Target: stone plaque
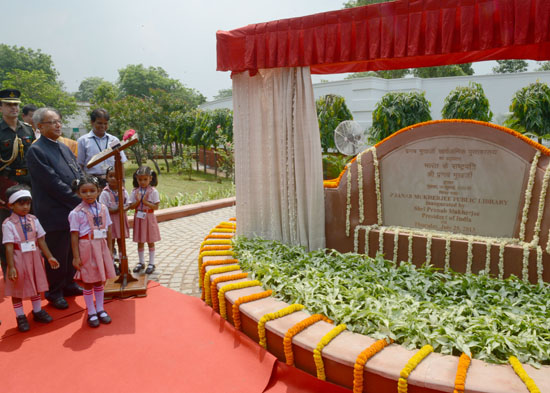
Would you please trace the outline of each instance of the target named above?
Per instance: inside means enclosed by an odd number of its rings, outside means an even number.
[[[421,228],[474,235],[498,237],[513,237],[521,206],[520,202],[523,190],[524,180],[528,170],[528,164],[517,155],[499,145],[475,138],[458,136],[441,136],[414,141],[386,154],[380,162],[380,167],[383,219],[384,226],[392,225]]]

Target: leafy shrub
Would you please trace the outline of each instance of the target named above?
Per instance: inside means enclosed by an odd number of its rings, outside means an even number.
[[[317,114],[321,138],[321,145],[323,152],[327,152],[331,149],[335,149],[334,138],[334,131],[341,122],[345,120],[354,120],[351,112],[346,105],[343,97],[334,94],[330,94],[319,98],[316,102]]]
[[[379,255],[375,258],[353,253],[342,254],[328,249],[306,252],[303,248],[260,239],[247,239],[238,237],[234,246],[240,266],[253,274],[254,278],[260,280],[266,289],[271,289],[283,300],[289,303],[302,303],[311,313],[322,313],[338,323],[346,323],[350,330],[376,338],[390,337],[411,350],[430,343],[438,353],[459,355],[462,351],[478,359],[494,363],[506,363],[511,353],[530,365],[550,364],[550,334],[548,328],[550,317],[550,284],[532,285],[513,277],[503,280],[493,278],[486,274],[443,273],[432,266],[417,267],[405,261],[397,265]]]
[[[550,88],[545,83],[537,82],[531,84],[515,93],[510,108],[512,115],[506,123],[509,126],[532,137],[536,137],[540,140],[550,138]]]
[[[493,114],[490,109],[489,102],[480,83],[470,82],[469,86],[460,86],[451,91],[445,99],[445,102],[441,113],[444,119],[470,119],[488,122],[492,120]]]
[[[373,123],[370,131],[371,137],[371,143],[379,142],[393,133],[405,127],[422,122],[431,120],[430,108],[431,104],[425,97],[425,93],[413,92],[406,93],[402,92],[391,92],[384,95],[381,100],[377,103],[372,115]]]

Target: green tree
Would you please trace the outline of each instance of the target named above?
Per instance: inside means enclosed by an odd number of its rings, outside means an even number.
[[[81,82],[79,86],[78,92],[75,93],[75,98],[79,101],[90,101],[94,97],[94,93],[97,88],[106,80],[100,77],[88,77]]]
[[[538,69],[537,67],[537,71],[550,71],[550,61],[545,61],[547,62],[539,62],[540,67]]]
[[[119,73],[118,86],[123,96],[130,95],[141,97],[149,96],[150,92],[150,89],[160,89],[166,91],[173,91],[182,86],[181,83],[177,80],[170,78],[166,71],[160,67],[150,67],[146,68],[141,64],[137,65],[128,65],[118,71]]]
[[[466,64],[448,65],[444,66],[426,67],[417,68],[413,69],[413,76],[421,78],[430,78],[443,77],[458,76],[473,75],[474,72],[471,63],[464,63]]]
[[[6,79],[6,75],[16,70],[33,71],[43,71],[43,76],[45,81],[53,83],[57,81],[58,73],[54,66],[51,56],[43,53],[39,50],[35,51],[29,48],[13,46],[9,46],[5,44],[0,44],[0,84]]]
[[[11,72],[7,73],[2,83],[3,88],[15,88],[21,91],[21,99],[24,104],[33,104],[39,107],[47,106],[57,108],[64,117],[70,116],[76,112],[77,108],[75,98],[63,90],[61,82],[51,81],[48,74],[41,70],[29,71],[16,69]]]
[[[410,73],[410,69],[399,69],[397,70],[384,70],[376,71],[360,72],[351,74],[345,77],[345,79],[350,79],[368,77],[377,77],[387,79],[393,79],[402,78],[406,76],[406,75]]]
[[[221,89],[219,90],[217,95],[214,96],[214,99],[219,99],[228,97],[232,97],[232,88],[229,88],[225,89]]]
[[[547,84],[539,82],[535,82],[516,92],[512,100],[510,110],[512,113],[511,117],[507,120],[506,124],[520,132],[524,133],[532,137],[536,137],[540,143],[544,139],[550,139],[550,89]]]
[[[493,68],[493,73],[516,73],[523,72],[527,71],[528,63],[524,60],[497,60],[498,65]]]
[[[351,112],[348,108],[343,97],[333,94],[329,94],[319,98],[316,102],[317,115],[319,124],[322,150],[326,153],[330,148],[335,149],[334,138],[334,131],[341,122],[345,120],[354,120]]]
[[[116,100],[120,93],[117,87],[112,83],[107,81],[103,81],[97,86],[93,92],[90,102],[99,106],[103,106],[102,104],[106,102],[110,102]]]
[[[445,102],[441,113],[444,119],[471,119],[488,122],[492,120],[493,113],[491,112],[489,102],[480,83],[470,82],[469,86],[460,86],[451,91],[445,99]]]
[[[371,142],[375,143],[382,140],[398,130],[411,125],[431,120],[430,108],[431,104],[425,97],[425,93],[413,92],[406,93],[391,92],[384,95],[381,100],[377,103],[372,115],[373,123],[370,131],[371,137]]]

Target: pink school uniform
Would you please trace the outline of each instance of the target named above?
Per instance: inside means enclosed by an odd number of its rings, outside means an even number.
[[[118,192],[115,190],[111,190],[108,184],[103,190],[99,197],[99,202],[104,205],[111,209],[118,207]],[[113,239],[121,239],[120,222],[120,215],[117,211],[116,213],[109,213],[112,223],[111,227],[111,231]],[[124,210],[125,238],[129,238],[129,227],[127,215]],[[124,201],[125,206],[128,202],[129,196],[127,192],[123,187]]]
[[[133,241],[137,243],[153,243],[161,240],[160,232],[157,220],[153,210],[140,203],[136,209],[134,218],[133,231]],[[160,197],[158,192],[154,187],[148,186],[145,190],[138,188],[134,189],[130,197],[130,203],[145,200],[152,203],[156,203],[160,202]]]
[[[14,243],[14,265],[16,269],[18,278],[14,281],[5,279],[5,295],[20,298],[29,298],[49,289],[43,261],[40,251],[35,241],[46,234],[36,217],[30,214],[23,217],[13,213],[2,223],[3,235],[3,243]],[[21,243],[27,241],[35,243],[35,250],[24,252],[21,249]]]
[[[92,283],[101,282],[116,276],[112,257],[110,253],[106,238],[94,238],[94,230],[107,230],[108,226],[111,225],[111,220],[106,207],[100,203],[96,203],[89,205],[83,201],[69,213],[70,232],[79,231],[79,251],[82,264],[80,271],[77,271],[74,277],[75,280],[80,280],[86,283]],[[100,222],[94,222],[94,219]]]

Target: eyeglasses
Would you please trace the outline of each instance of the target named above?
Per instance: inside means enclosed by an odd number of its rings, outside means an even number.
[[[40,122],[40,124],[44,124],[57,125],[57,124],[62,125],[62,122],[59,120],[55,120],[51,121],[46,121]]]

